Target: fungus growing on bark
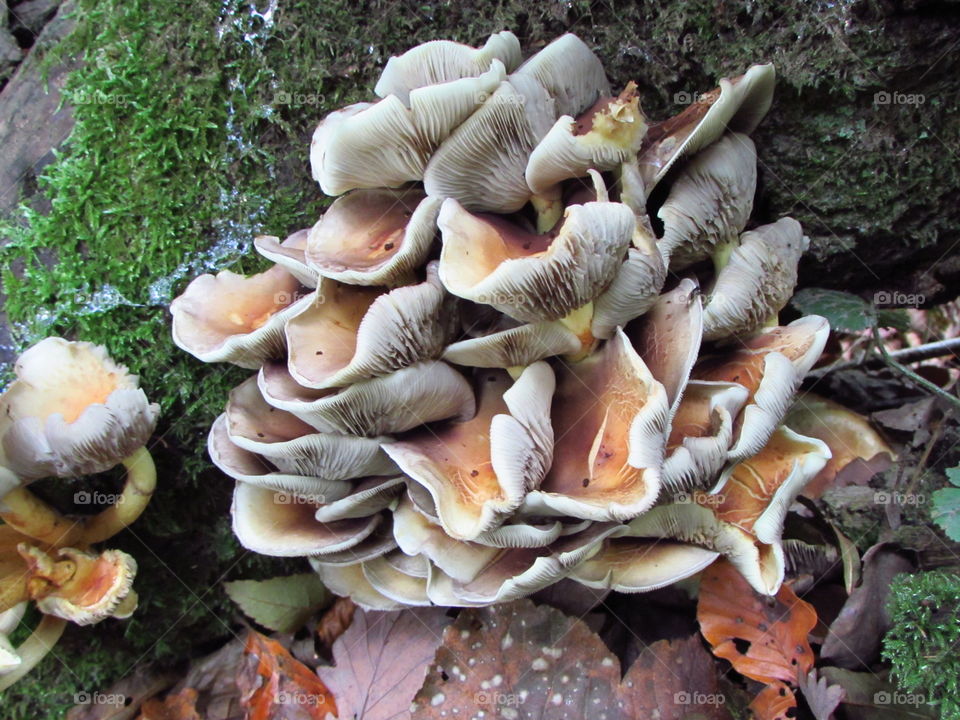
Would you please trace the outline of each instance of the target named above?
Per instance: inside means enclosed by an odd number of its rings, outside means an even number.
[[[212,460],[235,480],[234,529],[245,547],[268,554],[306,557],[329,588],[369,608],[390,609],[406,605],[483,605],[523,597],[568,577],[592,587],[642,593],[694,575],[722,555],[729,556],[759,592],[775,593],[784,575],[780,531],[790,501],[830,457],[823,442],[795,434],[780,424],[801,381],[822,351],[830,328],[815,315],[779,327],[777,315],[792,291],[804,234],[788,217],[746,232],[758,177],[751,133],[771,105],[773,66],[753,66],[662,123],[645,118],[635,83],[613,97],[600,60],[575,35],[562,36],[522,63],[515,36],[500,32],[479,49],[444,41],[428,43],[390,60],[370,101],[329,113],[314,134],[312,168],[324,191],[340,196],[307,235],[257,239],[257,250],[279,265],[269,278],[314,291],[293,305],[260,309],[271,343],[250,342],[254,328],[238,333],[258,374],[235,389],[209,435]],[[670,183],[655,203],[649,193],[659,182]],[[202,359],[237,360],[235,356],[194,353]]]

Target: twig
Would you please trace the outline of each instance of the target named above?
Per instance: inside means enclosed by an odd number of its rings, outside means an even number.
[[[960,409],[960,399],[954,395],[945,391],[935,384],[927,380],[893,358],[884,345],[878,329],[875,325],[872,330],[875,343],[883,359],[887,365],[897,370],[913,382],[918,385],[938,396],[949,401],[955,407]]]
[[[960,356],[960,338],[952,338],[912,347],[904,348],[888,353],[889,357],[898,363],[907,364],[950,355]],[[851,361],[839,361],[827,366],[815,369],[808,373],[808,377],[819,378],[836,371],[856,368],[877,366],[885,363],[885,358],[873,356]]]

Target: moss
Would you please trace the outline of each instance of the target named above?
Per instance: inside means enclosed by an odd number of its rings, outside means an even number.
[[[888,608],[890,613],[892,628],[883,639],[883,657],[892,663],[893,673],[900,688],[909,693],[920,695],[937,707],[943,720],[960,720],[960,663],[956,651],[960,638],[960,575],[942,571],[909,575],[900,575],[892,584]]]

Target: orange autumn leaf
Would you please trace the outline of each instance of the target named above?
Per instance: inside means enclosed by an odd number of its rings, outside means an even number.
[[[276,720],[289,717],[308,718],[312,720],[323,720],[329,712],[336,716],[337,708],[333,696],[316,674],[296,659],[279,643],[251,629],[248,634],[245,646],[245,654],[255,662],[251,672],[243,672],[238,680],[242,693],[241,702],[248,709],[247,720]]]
[[[767,686],[756,696],[749,706],[752,716],[756,720],[790,720],[796,717],[797,709],[797,703],[795,695],[792,689],[782,682],[777,682]]]
[[[196,704],[198,696],[198,691],[192,688],[185,688],[179,692],[167,696],[162,700],[152,698],[145,701],[142,706],[138,720],[202,720],[196,708]]]
[[[774,598],[757,594],[728,561],[721,560],[708,567],[702,575],[697,613],[701,631],[712,647],[714,654],[731,662],[734,668],[743,675],[767,684],[780,681],[796,684],[799,673],[807,674],[813,666],[814,657],[807,638],[817,621],[817,614],[811,605],[798,598],[788,586],[784,585]]]

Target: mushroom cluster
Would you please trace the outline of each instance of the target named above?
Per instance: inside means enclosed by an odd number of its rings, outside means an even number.
[[[695,574],[723,554],[763,593],[776,593],[784,576],[782,522],[793,499],[831,456],[827,446],[781,425],[801,380],[820,355],[830,329],[825,319],[811,315],[779,327],[776,319],[794,290],[798,260],[808,241],[791,217],[746,231],[757,181],[755,147],[749,136],[772,104],[774,67],[761,64],[701,95],[680,114],[656,123],[644,116],[634,82],[614,95],[599,59],[578,37],[566,34],[524,61],[515,35],[500,31],[479,48],[434,40],[390,59],[374,89],[378,99],[333,111],[316,127],[311,146],[312,175],[335,200],[315,225],[285,238],[258,236],[254,245],[274,266],[249,278],[226,271],[196,278],[172,305],[174,340],[202,361],[227,361],[257,372],[232,391],[208,438],[212,461],[236,482],[232,511],[235,534],[246,548],[273,556],[305,556],[330,588],[366,607],[487,605],[528,595],[567,577],[592,587],[637,592],[655,589]],[[669,186],[647,201],[660,182]]]
[[[0,631],[0,691],[27,673],[55,644],[68,620],[84,626],[111,617],[128,618],[137,607],[137,594],[131,589],[137,566],[132,556],[117,550],[96,551],[90,547],[108,539],[134,521],[147,506],[156,485],[156,470],[146,446],[155,426],[160,407],[149,403],[136,378],[112,360],[103,347],[51,337],[39,342],[21,355],[15,366],[16,378],[0,396]],[[29,491],[28,484],[46,477],[70,478],[102,472],[122,464],[126,471],[124,487],[100,513],[81,517],[67,517]],[[29,601],[34,601],[44,617],[31,635],[18,649],[13,647],[7,637],[18,625]],[[81,488],[73,496],[82,503],[94,496]]]

